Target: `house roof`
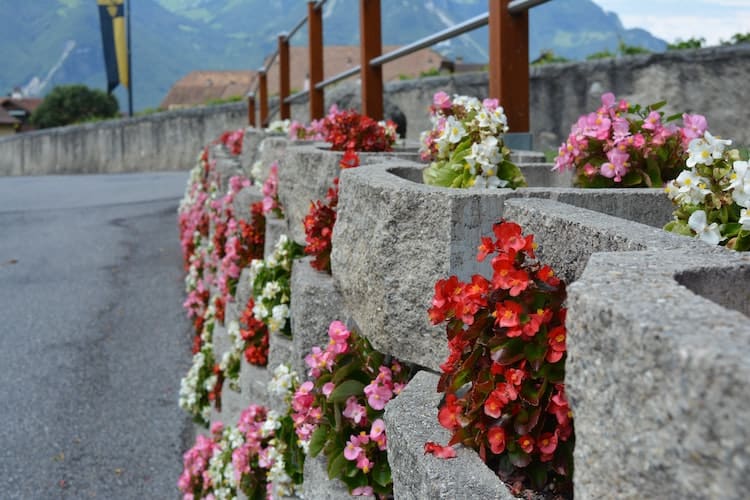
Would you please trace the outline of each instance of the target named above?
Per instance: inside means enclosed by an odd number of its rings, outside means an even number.
[[[232,97],[246,95],[251,89],[256,76],[255,71],[214,71],[206,70],[191,72],[174,84],[161,104],[162,108],[166,109],[183,106],[192,106],[204,104],[208,101],[216,99],[226,99]]]
[[[7,110],[18,109],[31,113],[42,103],[43,99],[39,98],[22,98],[4,97],[0,97],[0,107],[1,107]]]
[[[418,77],[423,72],[439,68],[444,58],[437,52],[429,48],[425,48],[399,59],[390,62],[383,65],[383,81],[397,80],[403,76],[410,78]],[[335,75],[359,65],[360,57],[360,46],[329,45],[324,47],[324,79]],[[305,89],[305,79],[309,75],[308,46],[291,46],[290,51],[290,85],[292,93]],[[277,94],[279,89],[279,61],[277,57],[268,72],[268,81],[269,94]],[[383,46],[383,54],[399,48],[396,45]],[[350,77],[354,80],[358,75]]]

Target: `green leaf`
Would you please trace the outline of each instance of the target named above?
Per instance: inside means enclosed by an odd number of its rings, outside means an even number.
[[[663,100],[656,103],[649,105],[648,108],[652,111],[656,111],[660,109],[666,105],[668,101],[664,100]]]
[[[527,342],[523,350],[524,355],[528,360],[533,361],[543,360],[549,347],[545,344],[533,342]]]
[[[534,406],[538,406],[539,402],[547,387],[547,380],[545,379],[540,383],[533,380],[526,380],[522,385],[520,396],[526,402]]]
[[[746,251],[750,250],[750,231],[743,230],[739,232],[739,233],[735,240],[734,244],[733,249],[737,251]]]
[[[492,350],[492,360],[502,365],[508,365],[516,362],[524,357],[524,350],[525,342],[518,338],[512,339]]]
[[[649,187],[661,187],[663,183],[661,175],[661,172],[658,161],[654,157],[649,157],[647,161],[647,167],[646,171],[651,184],[647,183]]]
[[[361,364],[358,359],[351,357],[350,356],[348,362],[341,360],[346,364],[342,364],[337,367],[334,374],[333,373],[332,382],[337,385],[347,378],[355,371],[361,368]]]
[[[382,486],[388,486],[392,481],[391,475],[391,471],[388,462],[385,460],[377,461],[372,470],[372,477],[374,481],[378,484]]]
[[[642,177],[640,172],[636,170],[632,170],[625,175],[622,179],[622,185],[628,187],[632,187],[639,186],[643,181]]]
[[[329,398],[332,402],[345,402],[350,396],[361,395],[365,386],[366,385],[357,380],[347,380],[335,387]]]
[[[536,490],[540,490],[546,485],[547,481],[547,466],[543,463],[537,462],[530,465],[527,470],[532,482],[532,487]]]
[[[538,422],[541,412],[541,407],[536,407],[530,412],[526,409],[522,409],[514,419],[513,423],[515,432],[520,435],[525,435],[535,428]]]
[[[527,466],[531,463],[531,459],[530,455],[524,452],[520,449],[516,449],[515,451],[509,451],[508,455],[511,462],[514,466],[523,468]]]
[[[311,437],[309,448],[309,453],[312,458],[318,455],[325,445],[327,441],[328,430],[329,430],[327,426],[320,425],[313,433]]]
[[[675,113],[677,114],[670,115],[662,121],[666,122],[670,122],[681,118],[682,117],[682,113]]]
[[[508,187],[515,189],[521,187],[526,187],[527,183],[519,167],[507,160],[499,164],[497,175],[502,179],[509,181]]]
[[[685,221],[678,220],[668,222],[664,227],[665,230],[671,232],[685,236],[692,237],[693,233]]]
[[[341,476],[342,470],[344,466],[347,461],[343,453],[343,449],[331,459],[329,455],[329,458],[327,471],[330,480]]]

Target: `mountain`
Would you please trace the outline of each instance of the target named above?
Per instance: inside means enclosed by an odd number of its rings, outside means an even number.
[[[306,13],[308,3],[298,0],[141,0],[133,3],[133,58],[134,104],[136,109],[158,106],[172,84],[188,72],[199,69],[253,69],[261,66],[264,56],[276,47],[278,33],[292,28]],[[97,8],[94,0],[36,0],[27,2],[0,0],[0,11],[5,13],[6,20],[0,33],[0,95],[19,85],[42,95],[58,84],[81,83],[100,88],[106,87]],[[639,29],[625,29],[615,14],[605,12],[591,0],[553,0],[532,10],[530,16],[530,55],[533,60],[545,48],[570,59],[580,59],[591,53],[604,50],[615,51],[620,40],[629,45],[639,45],[655,51],[664,50],[666,43]],[[487,0],[382,0],[383,42],[387,44],[405,44],[487,11]],[[324,39],[327,44],[357,44],[359,36],[355,0],[329,0],[324,9]],[[485,28],[438,45],[436,49],[450,57],[460,56],[466,61],[483,62],[487,60],[487,32]],[[291,42],[305,45],[306,34],[303,28]],[[123,108],[126,102],[124,90],[118,88],[116,92]]]

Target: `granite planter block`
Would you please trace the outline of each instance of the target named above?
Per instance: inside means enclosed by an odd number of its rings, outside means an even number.
[[[251,171],[248,173],[261,185],[265,181],[269,173],[271,164],[275,161],[280,161],[284,155],[288,145],[294,143],[281,134],[267,134],[258,147],[258,151],[255,158],[255,162],[251,166]],[[256,163],[258,164],[257,171],[252,171]]]
[[[569,203],[610,212],[614,215],[645,221],[653,219],[654,207],[664,207],[663,213],[671,213],[671,204],[664,204],[660,190],[609,190],[604,194],[599,190],[547,187],[534,187],[515,190],[503,189],[459,190],[420,184],[422,165],[413,163],[361,166],[341,172],[338,218],[333,233],[332,265],[334,281],[342,296],[345,309],[376,349],[437,371],[447,354],[443,328],[430,325],[427,317],[436,281],[454,274],[466,281],[475,273],[490,274],[489,263],[476,263],[476,249],[482,236],[491,234],[493,224],[501,218],[507,199],[523,197],[563,199]],[[577,210],[566,204],[568,211]]]
[[[423,371],[417,374],[402,392],[386,406],[384,419],[386,424],[388,443],[388,458],[394,482],[394,496],[398,499],[497,499],[510,500],[514,498],[504,484],[481,460],[475,451],[460,446],[456,447],[457,457],[447,460],[424,454],[424,443],[431,441],[446,445],[451,434],[438,423],[438,405],[443,395],[436,391],[439,376]]]
[[[284,208],[289,230],[289,237],[300,243],[304,243],[305,239],[303,220],[308,213],[311,202],[324,199],[335,178],[340,176],[341,170],[339,163],[344,153],[330,150],[325,142],[316,144],[294,145],[288,147],[280,162],[279,175],[279,197]],[[389,159],[410,160],[416,161],[420,158],[415,147],[391,152],[367,153],[359,153],[362,165],[381,163]]]
[[[286,222],[282,219],[279,219],[269,214],[266,218],[264,250],[264,257],[266,258],[272,254],[275,246],[281,235],[288,234]]]
[[[211,144],[209,151],[209,159],[215,161],[215,169],[219,176],[219,186],[222,193],[228,189],[230,178],[237,175],[244,175],[240,163],[239,156],[232,155],[223,144]]]
[[[235,194],[232,205],[234,216],[238,221],[243,220],[247,222],[251,222],[251,217],[250,206],[255,203],[259,202],[263,200],[263,195],[258,185],[245,187]]]
[[[243,137],[242,151],[239,157],[242,171],[243,170],[248,176],[253,165],[259,156],[260,143],[265,139],[271,135],[264,130],[252,127],[246,127]]]
[[[302,486],[302,497],[307,499],[351,500],[353,497],[348,492],[348,490],[344,483],[337,479],[329,479],[327,471],[327,462],[325,457],[322,453],[314,458],[308,456],[305,461],[304,468],[304,482]],[[375,498],[371,496],[361,496],[355,498],[369,500]]]
[[[574,491],[576,498],[711,498],[734,499],[746,498],[750,487],[750,385],[750,362],[747,356],[750,335],[747,284],[750,280],[750,257],[707,245],[699,249],[593,254],[579,280],[569,287],[567,386],[575,417],[576,434]],[[708,298],[689,290],[711,290]],[[717,276],[723,277],[716,290]]]
[[[252,295],[252,283],[250,279],[250,268],[244,268],[241,272],[235,295],[235,301],[238,306],[240,314],[240,316],[248,301]]]
[[[293,336],[292,366],[302,378],[306,378],[307,368],[304,358],[314,346],[326,346],[329,340],[328,331],[330,323],[335,320],[346,321],[347,317],[343,307],[343,302],[340,294],[334,285],[333,279],[330,275],[314,270],[310,265],[312,258],[308,257],[294,262],[291,285],[292,291],[290,307],[290,317]]]
[[[539,246],[536,253],[540,261],[551,266],[559,276],[569,283],[577,279],[582,272],[590,255],[595,252],[606,252],[652,250],[666,250],[680,248],[702,251],[709,247],[703,242],[625,219],[600,213],[551,200],[529,198],[508,200],[505,205],[504,217],[521,225],[525,234],[534,234],[536,242]],[[592,200],[598,199],[598,192],[594,192]]]
[[[270,334],[269,343],[268,370],[272,373],[279,365],[284,364],[292,365],[293,351],[292,339],[280,334]]]

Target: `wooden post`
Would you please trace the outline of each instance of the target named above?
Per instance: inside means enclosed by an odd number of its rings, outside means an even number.
[[[490,49],[489,82],[489,97],[498,99],[507,114],[509,129],[513,132],[528,132],[530,128],[529,115],[529,73],[528,10],[512,16],[508,10],[509,0],[489,0],[489,41]]]
[[[254,128],[256,123],[255,116],[256,112],[255,107],[255,97],[254,93],[249,93],[247,97],[248,109],[248,125]]]
[[[308,22],[309,44],[309,94],[310,116],[310,120],[321,119],[324,115],[324,94],[322,89],[316,89],[316,84],[322,81],[324,76],[323,56],[324,58],[323,46],[322,7],[316,8],[316,1],[308,1]]]
[[[380,0],[360,0],[360,67],[362,113],[374,119],[379,120],[383,119],[383,91],[382,70],[381,66],[372,67],[368,62],[372,59],[381,55],[382,50],[381,29],[381,11]]]
[[[267,80],[267,76],[264,70],[259,71],[259,84],[260,106],[260,126],[264,127],[268,125],[268,97]]]
[[[278,36],[279,62],[279,111],[281,120],[290,118],[290,104],[285,101],[290,93],[290,65],[289,42],[285,34]]]

